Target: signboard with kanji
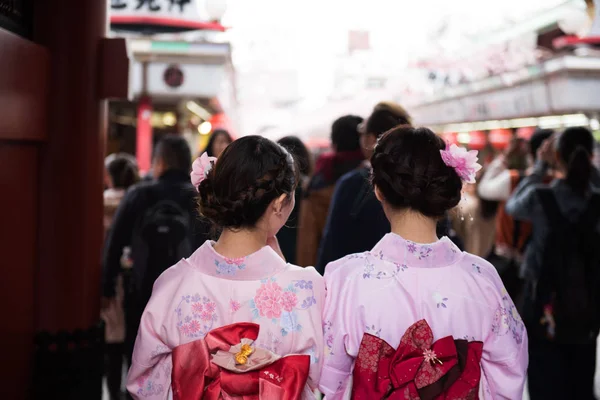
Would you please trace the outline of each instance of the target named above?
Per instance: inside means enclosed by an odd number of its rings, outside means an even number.
[[[110,16],[111,26],[115,29],[142,31],[150,33],[157,32],[195,30],[199,29],[224,30],[218,22],[211,21],[205,6],[205,0],[110,0]]]

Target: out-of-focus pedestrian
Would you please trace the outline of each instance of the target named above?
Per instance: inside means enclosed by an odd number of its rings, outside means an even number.
[[[320,387],[327,398],[381,399],[386,398],[434,398],[457,399],[477,398],[480,392],[487,399],[520,399],[523,394],[527,364],[527,332],[494,267],[481,258],[459,250],[448,237],[437,239],[437,221],[459,204],[463,183],[474,183],[478,157],[456,146],[447,149],[443,140],[428,129],[403,125],[385,133],[380,139],[371,160],[374,190],[393,229],[370,251],[351,255],[327,265],[325,276],[327,295],[324,316],[326,353]]]
[[[323,274],[326,264],[349,254],[370,250],[385,234],[390,232],[390,225],[379,202],[376,198],[370,183],[371,166],[369,162],[378,139],[385,132],[399,125],[410,125],[411,119],[409,115],[400,105],[390,102],[381,102],[375,106],[370,116],[359,127],[361,146],[365,159],[360,167],[343,176],[337,183],[328,214],[319,251],[316,267],[319,272]],[[450,236],[456,240],[449,222],[446,218],[440,220],[438,224],[438,236]]]
[[[359,127],[361,148],[364,159],[360,167],[343,176],[336,185],[327,217],[319,250],[316,268],[323,275],[326,264],[349,254],[356,253],[370,249],[390,230],[390,225],[384,214],[380,204],[375,197],[370,181],[370,158],[380,135],[397,126],[412,123],[409,115],[400,105],[389,102],[381,102],[375,106],[371,114]]]
[[[228,131],[221,129],[217,129],[212,133],[210,138],[204,151],[209,156],[218,158],[229,144],[232,143],[233,139]]]
[[[316,163],[315,172],[309,184],[304,198],[300,206],[297,247],[297,261],[299,265],[304,266],[315,265],[328,211],[335,187],[335,183],[346,173],[358,167],[364,160],[360,145],[358,126],[363,120],[360,116],[347,115],[338,119],[332,124],[331,133],[331,139],[333,151],[320,156]]]
[[[195,190],[189,180],[189,172],[191,168],[191,151],[185,139],[177,135],[166,135],[156,146],[153,162],[153,171],[157,179],[153,181],[139,183],[129,190],[119,205],[105,245],[103,260],[103,309],[108,308],[115,300],[115,282],[124,263],[132,263],[130,284],[126,291],[125,305],[126,321],[126,355],[130,357],[142,312],[150,296],[155,279],[166,269],[182,258],[190,255],[194,249],[207,239],[209,232],[207,225],[198,218],[195,203]]]
[[[299,218],[299,211],[304,191],[305,193],[312,171],[312,162],[310,154],[307,148],[301,140],[295,136],[287,136],[279,140],[278,143],[291,153],[295,160],[299,174],[299,183],[296,188],[295,195],[296,203],[292,211],[288,220],[278,233],[277,236],[283,254],[288,262],[296,265],[296,259],[297,237]]]
[[[127,189],[139,181],[139,173],[136,160],[133,156],[123,153],[115,153],[106,157],[105,162],[105,168],[107,175],[108,188],[104,192],[104,228],[106,233],[110,226],[115,213],[118,206],[124,196]]]
[[[478,197],[477,192],[476,185],[467,185],[464,191],[462,200],[459,206],[452,215],[453,225],[457,234],[462,240],[464,244],[464,250],[480,257],[487,257],[493,249],[495,239],[496,217],[498,206],[498,202],[485,200]]]
[[[216,161],[205,154],[195,161],[191,179],[198,192],[199,213],[223,230],[217,242],[206,241],[188,258],[180,260],[156,281],[152,296],[144,313],[135,347],[134,361],[128,377],[128,390],[137,399],[149,398],[212,399],[222,398],[285,399],[314,399],[313,391],[318,385],[323,357],[322,311],[325,299],[325,289],[322,277],[312,268],[301,268],[288,263],[284,260],[275,235],[287,220],[294,206],[294,192],[299,179],[293,157],[281,146],[261,136],[247,136],[234,141]]]
[[[111,400],[121,400],[121,384],[123,371],[125,331],[124,300],[124,276],[120,273],[116,281],[115,294],[115,301],[110,303],[109,307],[103,308],[101,316],[105,323],[106,359],[105,371],[108,391]],[[128,154],[116,153],[108,156],[105,160],[105,168],[107,176],[108,187],[104,192],[104,223],[105,235],[108,233],[115,213],[128,188],[132,186],[139,181],[139,176],[137,163],[134,157]]]
[[[525,282],[523,314],[530,336],[530,364],[528,378],[530,399],[594,399],[594,380],[596,361],[596,342],[600,327],[600,221],[600,175],[592,164],[594,140],[590,131],[581,127],[567,129],[558,136],[547,140],[538,151],[538,160],[532,174],[523,179],[506,205],[506,211],[516,219],[531,222],[533,228],[530,242],[527,248],[524,274]],[[551,165],[555,166],[561,177],[548,186],[543,184]]]
[[[505,211],[505,203],[521,181],[528,174],[527,167],[536,162],[538,148],[555,132],[551,130],[539,129],[534,132],[527,147],[522,142],[513,140],[506,153],[498,157],[486,168],[477,188],[478,195],[485,202],[499,202],[495,220],[495,242],[493,250],[487,255],[487,259],[496,267],[509,293],[520,307],[521,300],[520,296],[523,285],[520,272],[524,253],[531,234],[531,223],[523,221],[516,221]],[[547,183],[552,180],[551,175],[547,174],[543,181]],[[526,157],[533,161],[526,162]],[[526,149],[530,150],[528,155]]]

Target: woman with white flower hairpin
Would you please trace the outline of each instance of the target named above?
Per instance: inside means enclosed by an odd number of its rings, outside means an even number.
[[[231,143],[217,159],[204,154],[194,162],[191,179],[198,192],[199,212],[222,231],[217,242],[207,241],[192,254],[164,272],[155,282],[152,294],[141,320],[128,379],[128,389],[134,398],[189,400],[248,399],[276,399],[289,400],[312,399],[318,384],[322,362],[323,335],[321,318],[325,297],[324,281],[314,268],[302,268],[285,262],[275,236],[287,220],[294,206],[294,195],[299,175],[291,155],[281,146],[263,137],[246,136]]]
[[[455,146],[449,147],[429,129],[400,126],[384,134],[379,141],[372,157],[372,180],[377,198],[381,201],[392,230],[369,252],[348,256],[327,266],[325,273],[327,296],[324,313],[325,357],[320,387],[328,400],[349,397],[356,399],[522,399],[528,359],[525,327],[493,266],[477,256],[462,252],[446,237],[438,239],[436,235],[436,221],[460,202],[463,183],[474,183],[476,173],[481,167],[477,162],[477,154]]]

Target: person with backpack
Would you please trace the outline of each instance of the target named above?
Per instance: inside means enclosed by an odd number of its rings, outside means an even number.
[[[278,232],[288,219],[295,205],[295,190],[299,182],[299,171],[291,154],[281,146],[261,136],[245,136],[231,143],[218,159],[204,154],[194,162],[191,179],[196,190],[199,214],[223,231],[217,241],[206,241],[189,257],[177,261],[157,279],[151,298],[143,314],[128,380],[128,390],[137,399],[281,399],[298,400],[313,399],[318,384],[322,362],[323,334],[321,317],[325,299],[324,279],[312,268],[304,268],[286,263],[276,238]]]
[[[103,309],[109,309],[115,300],[115,282],[124,265],[131,264],[125,292],[125,309],[126,329],[125,354],[130,360],[141,315],[150,297],[154,282],[162,272],[183,258],[192,254],[193,250],[208,238],[210,231],[209,227],[198,218],[195,206],[195,191],[189,180],[189,172],[191,168],[191,151],[185,139],[177,135],[166,135],[156,146],[153,161],[153,170],[157,180],[142,182],[130,188],[119,205],[113,220],[113,224],[106,239],[103,257]]]
[[[523,275],[525,280],[523,314],[529,333],[530,365],[528,375],[530,400],[545,399],[594,399],[594,378],[596,362],[596,342],[600,327],[600,211],[600,176],[592,164],[594,140],[590,131],[583,127],[572,127],[546,141],[539,150],[538,161],[532,174],[523,180],[506,204],[506,211],[517,220],[531,222],[533,231],[526,253]],[[548,185],[542,184],[551,165],[563,176]]]

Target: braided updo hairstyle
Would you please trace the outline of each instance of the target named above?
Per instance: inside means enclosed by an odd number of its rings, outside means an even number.
[[[379,140],[371,159],[372,169],[372,182],[379,190],[389,205],[395,209],[412,209],[428,217],[439,218],[458,204],[461,198],[462,182],[455,170],[444,163],[439,152],[447,147],[444,141],[427,128],[414,128],[408,125],[403,125],[386,132]]]
[[[293,158],[283,147],[261,136],[245,136],[231,143],[221,155],[204,180],[199,184],[198,208],[200,215],[212,222],[216,227],[233,229],[254,227],[273,200],[284,194],[293,195],[297,184],[297,174]]]

